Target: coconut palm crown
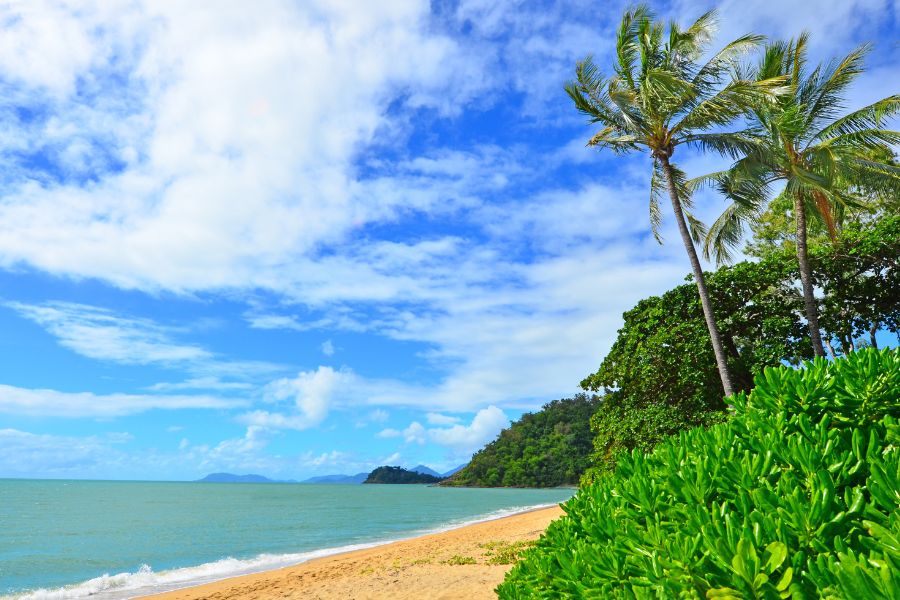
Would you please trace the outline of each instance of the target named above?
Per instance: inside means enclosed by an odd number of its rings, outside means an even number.
[[[730,170],[706,177],[733,201],[710,228],[704,249],[707,256],[714,256],[720,263],[729,258],[729,250],[740,240],[745,222],[757,218],[764,207],[776,183],[784,183],[783,193],[792,200],[796,231],[796,248],[811,342],[816,355],[825,356],[819,328],[813,278],[807,254],[807,219],[811,215],[824,223],[833,239],[837,222],[834,215],[855,204],[859,191],[900,194],[900,167],[879,160],[879,156],[891,156],[890,146],[900,144],[900,132],[884,129],[885,122],[900,111],[900,95],[892,95],[843,116],[844,97],[850,84],[863,72],[863,60],[870,47],[861,45],[842,59],[807,69],[808,36],[804,33],[795,41],[773,43],[768,46],[755,73],[746,75],[766,80],[781,76],[786,78],[786,91],[773,102],[759,104],[752,113],[752,126],[747,133],[757,140]]]
[[[604,78],[590,56],[576,65],[576,79],[565,87],[578,110],[603,127],[589,140],[588,145],[621,153],[640,151],[649,153],[653,161],[649,204],[651,229],[660,243],[661,201],[665,189],[668,193],[677,225],[691,263],[724,390],[729,395],[733,392],[724,351],[694,243],[705,233],[702,224],[690,214],[691,200],[685,175],[672,160],[677,147],[686,145],[723,154],[736,159],[749,151],[753,140],[742,132],[722,131],[752,107],[765,102],[776,92],[782,80],[739,79],[730,76],[741,56],[762,44],[762,36],[746,35],[731,42],[704,63],[700,62],[710,45],[715,28],[716,16],[714,11],[704,14],[686,29],[657,22],[647,7],[639,6],[624,13],[617,35],[613,73]]]

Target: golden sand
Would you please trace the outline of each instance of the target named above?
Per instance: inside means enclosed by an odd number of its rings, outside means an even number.
[[[559,506],[524,513],[362,550],[317,559],[287,568],[232,578],[208,584],[148,597],[157,600],[243,599],[268,600],[291,598],[308,600],[331,599],[460,599],[471,600],[495,598],[494,590],[512,564],[495,564],[498,552],[506,544],[537,539],[551,521],[563,515]]]

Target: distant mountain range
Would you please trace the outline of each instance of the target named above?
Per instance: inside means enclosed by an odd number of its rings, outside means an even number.
[[[442,474],[443,477],[448,477],[460,471],[468,465],[468,463],[464,463]]]
[[[361,484],[367,477],[370,473],[365,472],[352,475],[338,474],[312,477],[301,481],[300,483],[319,483],[342,484]]]
[[[408,470],[410,471],[435,477],[440,478],[444,476],[440,473],[424,465],[418,465]]]
[[[258,474],[239,475],[228,473],[212,473],[203,478],[195,481],[207,483],[292,483],[315,484],[362,484],[371,473],[364,472],[353,475],[341,474],[334,474],[312,477],[298,482],[294,480],[274,480]],[[449,477],[467,465],[461,465],[445,473],[440,473],[424,465],[419,465],[408,470],[422,474],[440,478]]]
[[[335,474],[312,477],[301,481],[300,483],[311,484],[319,483],[338,484],[362,484],[371,473],[359,473],[354,475],[340,474]],[[457,472],[467,465],[464,464],[444,473],[440,473],[424,465],[419,465],[408,470],[422,474],[440,478],[445,478]]]
[[[253,474],[239,475],[228,473],[212,473],[203,478],[195,481],[206,483],[296,483],[296,480],[273,480],[261,475]]]

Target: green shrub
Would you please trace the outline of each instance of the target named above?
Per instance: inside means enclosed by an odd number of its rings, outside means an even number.
[[[741,393],[734,397],[735,416],[728,422],[708,428],[695,428],[660,444],[651,455],[637,452],[622,456],[614,473],[584,488],[564,506],[567,515],[551,525],[533,549],[516,565],[496,591],[502,599],[551,598],[900,598],[900,366],[900,351],[866,349],[832,363],[820,359],[797,370],[787,367],[765,369],[749,398]]]

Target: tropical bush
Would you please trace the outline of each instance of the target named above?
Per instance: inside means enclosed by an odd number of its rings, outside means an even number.
[[[567,515],[554,523],[496,590],[502,599],[559,598],[900,598],[900,351],[869,348],[833,362],[817,359],[800,368],[768,368],[756,378],[756,386],[749,397],[741,392],[732,398],[735,414],[727,423],[687,431],[658,445],[650,455],[637,451],[621,456],[615,472],[586,487],[563,506]]]

